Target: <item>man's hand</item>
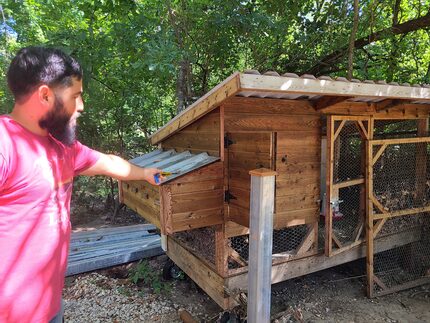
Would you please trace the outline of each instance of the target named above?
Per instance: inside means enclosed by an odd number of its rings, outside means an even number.
[[[144,169],[147,174],[146,178],[143,180],[145,180],[151,184],[154,185],[159,185],[160,183],[165,177],[161,175],[161,170],[154,168],[144,168]],[[156,176],[158,177],[158,181],[157,182],[155,178]]]
[[[118,180],[126,181],[137,180],[145,180],[153,185],[159,185],[155,180],[155,174],[160,174],[159,179],[161,180],[166,177],[161,176],[161,170],[154,168],[144,168],[134,165],[123,159],[117,156],[113,155],[101,154],[101,156],[97,162],[91,167],[85,171],[80,174],[89,176],[98,175],[104,175],[112,177]]]

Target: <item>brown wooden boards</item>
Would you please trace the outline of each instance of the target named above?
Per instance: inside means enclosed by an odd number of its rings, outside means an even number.
[[[155,225],[159,228],[161,228],[160,217],[160,206],[159,187],[151,185],[145,181],[129,181],[127,182],[121,182],[123,203],[135,211],[144,218]]]
[[[170,234],[176,232],[210,226],[220,224],[224,222],[224,209],[223,170],[221,162],[216,162],[178,178],[162,186],[162,198],[163,212],[162,217],[164,220],[166,233]],[[163,203],[166,199],[170,201],[167,203]]]
[[[227,193],[228,207],[229,210],[228,219],[244,226],[249,226],[250,187],[250,178],[249,171],[260,168],[272,168],[273,133],[269,132],[243,133],[228,132],[226,135],[228,162],[226,166],[228,175],[227,183],[228,187]]]
[[[220,156],[220,110],[216,109],[196,121],[183,129],[177,132],[172,136],[161,142],[162,149],[174,149],[178,152],[189,151],[192,153],[197,153],[206,152],[213,156]]]

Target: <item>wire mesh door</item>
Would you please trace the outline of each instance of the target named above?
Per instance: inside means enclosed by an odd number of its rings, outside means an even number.
[[[367,117],[341,116],[329,116],[327,120],[327,177],[326,195],[322,215],[325,219],[326,236],[325,243],[325,252],[328,257],[350,249],[362,243],[364,236],[365,210],[365,152],[365,146],[366,140],[370,139],[372,134],[371,118]]]
[[[368,199],[367,204],[368,212],[366,236],[367,242],[367,291],[369,297],[382,295],[430,282],[430,162],[429,158],[430,150],[430,138],[426,137],[422,138],[414,138],[371,140],[368,144],[368,161],[369,169],[367,181],[368,185]]]

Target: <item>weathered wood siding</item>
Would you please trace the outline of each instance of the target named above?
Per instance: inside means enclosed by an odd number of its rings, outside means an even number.
[[[161,191],[162,201],[162,221],[165,225],[166,232],[171,233],[215,225],[220,224],[224,222],[223,211],[224,192],[223,185],[223,168],[221,162],[216,162],[178,178],[163,186]]]
[[[159,187],[151,185],[145,181],[129,181],[127,182],[121,182],[122,192],[122,202],[132,209],[149,222],[155,225],[161,230],[160,215],[160,200]]]
[[[236,143],[225,150],[228,157],[224,171],[229,173],[228,182],[230,191],[233,187],[237,195],[237,200],[233,200],[233,208],[229,206],[229,219],[243,225],[248,223],[247,211],[249,207],[249,170],[263,166],[276,169],[277,173],[276,186],[274,228],[280,228],[294,225],[318,222],[319,213],[321,150],[321,115],[306,101],[251,98],[243,98],[238,97],[227,100],[223,103],[225,118],[225,132],[236,136]]]
[[[161,145],[163,149],[174,149],[178,152],[189,150],[192,153],[197,153],[206,152],[210,155],[215,156],[220,156],[220,114],[219,109],[217,109],[204,116],[182,130],[162,142]]]

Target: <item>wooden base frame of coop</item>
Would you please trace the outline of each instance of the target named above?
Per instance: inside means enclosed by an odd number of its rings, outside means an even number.
[[[224,277],[220,275],[203,260],[189,250],[177,240],[168,235],[167,246],[167,255],[224,310],[231,309],[239,304],[238,297],[241,292],[246,292],[248,284],[248,273],[246,272],[234,276]],[[331,257],[326,257],[323,252],[317,255],[281,263],[272,264],[272,284],[277,283],[329,268],[366,257],[366,245],[363,244]],[[400,246],[413,243],[418,235],[409,231],[379,238],[375,253],[382,252]]]

